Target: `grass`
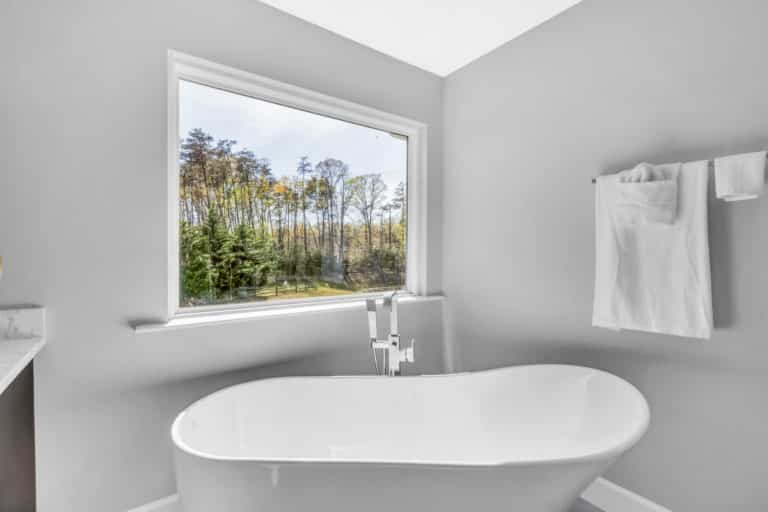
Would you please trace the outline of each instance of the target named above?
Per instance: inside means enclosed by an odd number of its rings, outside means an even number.
[[[263,288],[258,292],[257,297],[267,300],[277,300],[307,298],[324,297],[346,295],[356,293],[353,289],[332,287],[325,283],[316,283],[314,288],[308,288],[304,290],[300,287],[297,293],[295,287],[279,287],[279,295],[275,295],[275,287]]]
[[[299,284],[298,291],[295,284],[277,285],[266,286],[256,289],[250,289],[242,293],[210,302],[202,301],[184,304],[188,307],[196,305],[230,304],[254,302],[271,302],[283,300],[342,296],[366,292],[385,291],[398,288],[394,285],[375,288],[362,287],[358,288],[353,288],[343,284],[332,283],[324,281],[315,281],[309,284]]]

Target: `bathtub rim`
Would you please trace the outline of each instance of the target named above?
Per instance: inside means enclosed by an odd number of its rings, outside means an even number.
[[[268,466],[291,465],[345,465],[410,466],[453,468],[499,468],[516,466],[572,463],[587,462],[616,457],[633,447],[647,432],[650,422],[650,408],[643,394],[630,382],[609,372],[587,366],[563,364],[525,364],[482,370],[451,373],[399,376],[394,379],[455,378],[471,375],[500,373],[514,369],[539,367],[582,369],[606,375],[627,387],[639,401],[639,406],[642,410],[642,419],[629,436],[621,442],[605,449],[576,456],[535,460],[525,459],[505,461],[495,461],[486,463],[466,462],[408,461],[375,461],[360,459],[335,460],[326,458],[284,458],[280,459],[238,456],[225,456],[208,453],[191,447],[181,439],[180,425],[191,408],[218,395],[233,389],[264,381],[323,379],[390,379],[394,377],[371,375],[289,376],[252,380],[223,388],[207,395],[191,403],[175,417],[171,427],[171,436],[175,449],[192,456],[212,461],[227,462],[249,462]]]

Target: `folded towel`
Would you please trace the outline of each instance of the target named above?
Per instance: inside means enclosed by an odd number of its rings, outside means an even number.
[[[682,164],[679,168],[678,185],[677,214],[674,223],[627,223],[621,221],[621,208],[618,203],[622,183],[618,175],[598,177],[596,189],[596,271],[593,316],[593,325],[614,329],[630,329],[709,339],[712,327],[712,315],[707,217],[708,161]]]
[[[716,196],[727,201],[735,201],[755,198],[763,194],[765,175],[766,151],[729,156],[715,159],[715,174]]]
[[[675,220],[677,213],[678,179],[681,163],[654,166],[643,162],[633,169],[618,173],[617,198],[616,196],[617,218],[619,222],[631,224],[654,223],[672,224]]]

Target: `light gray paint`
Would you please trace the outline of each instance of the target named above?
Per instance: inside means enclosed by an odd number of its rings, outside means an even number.
[[[768,148],[768,68],[764,62],[768,39],[768,3],[760,0],[588,0],[449,77],[444,90],[445,146],[444,278],[447,326],[457,367],[466,370],[530,362],[569,362],[606,369],[635,383],[649,400],[653,415],[647,437],[607,475],[611,480],[677,511],[757,511],[768,507],[768,487],[765,482],[768,369],[768,271],[768,199],[729,204],[710,200],[710,239],[716,330],[711,341],[701,342],[659,335],[611,332],[590,327],[594,260],[593,175],[620,170],[640,161],[663,162],[711,158],[718,155]]]
[[[0,284],[0,304],[33,303],[47,306],[50,342],[35,363],[39,511],[44,512],[75,511],[122,511],[175,492],[168,430],[173,417],[192,400],[229,384],[267,375],[370,372],[364,311],[270,320],[136,337],[128,324],[133,320],[161,318],[166,302],[165,248],[166,50],[170,48],[425,122],[430,125],[429,178],[437,194],[430,194],[430,290],[440,290],[441,79],[250,0],[77,1],[4,0],[0,4],[0,253],[5,257],[5,273]],[[420,340],[417,371],[440,371],[441,304],[433,303],[403,307],[403,327]]]
[[[570,512],[604,512],[599,509],[591,504],[585,501],[580,499],[572,508]]]

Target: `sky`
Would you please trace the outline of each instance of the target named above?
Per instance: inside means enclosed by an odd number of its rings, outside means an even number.
[[[387,186],[386,195],[390,200],[398,183],[406,181],[407,157],[407,141],[385,132],[252,98],[185,81],[180,81],[180,134],[183,139],[193,128],[200,128],[216,139],[232,139],[238,141],[235,150],[250,148],[258,158],[269,158],[274,177],[295,176],[298,162],[302,156],[307,156],[313,165],[327,157],[344,161],[349,167],[351,175],[380,173]]]

